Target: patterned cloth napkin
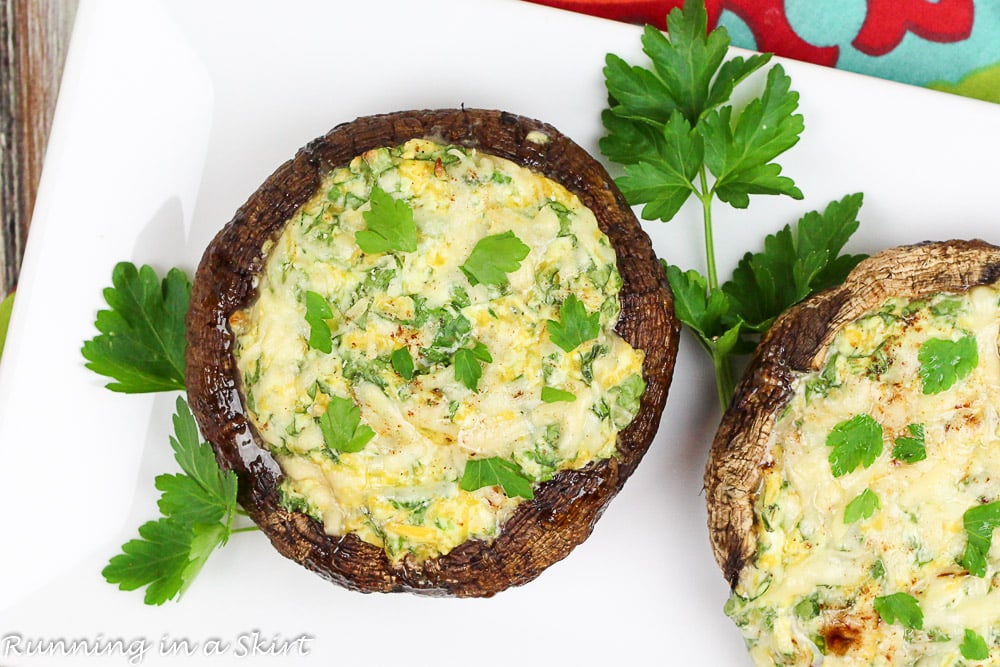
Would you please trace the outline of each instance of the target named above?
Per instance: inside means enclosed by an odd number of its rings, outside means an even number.
[[[723,24],[729,32],[733,45],[873,76],[1000,103],[1000,0],[706,0],[710,28]],[[666,14],[683,0],[530,0],[536,3],[634,23],[648,23],[664,29]]]

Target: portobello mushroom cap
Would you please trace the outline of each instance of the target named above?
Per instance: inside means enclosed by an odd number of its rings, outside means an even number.
[[[187,324],[186,382],[191,407],[222,468],[237,471],[240,503],[282,554],[335,583],[360,592],[411,592],[431,595],[486,596],[532,580],[589,536],[597,519],[642,458],[658,428],[674,366],[680,329],[673,313],[673,299],[648,237],[603,167],[576,144],[549,125],[502,111],[450,109],[399,112],[362,118],[340,125],[307,145],[268,178],[210,243],[195,275]],[[264,243],[277,237],[294,212],[315,193],[324,174],[372,148],[397,146],[414,137],[473,148],[515,162],[562,184],[592,210],[617,254],[617,266],[624,283],[620,293],[621,313],[615,330],[635,348],[644,350],[643,378],[647,386],[635,419],[618,437],[616,455],[578,470],[562,471],[536,488],[533,499],[521,503],[492,542],[469,540],[446,554],[419,562],[410,554],[394,565],[381,548],[352,535],[330,536],[316,519],[280,507],[278,489],[284,475],[248,418],[233,350],[235,340],[228,324],[229,316],[254,302],[256,280],[265,263]]]
[[[708,526],[713,553],[729,585],[735,589],[743,568],[751,563],[757,546],[754,528],[754,503],[763,476],[770,435],[776,419],[793,393],[792,384],[797,375],[823,369],[830,343],[841,328],[892,298],[917,299],[944,292],[958,293],[1000,280],[1000,248],[979,240],[954,240],[945,242],[929,242],[885,250],[861,262],[839,287],[831,288],[787,310],[775,322],[758,347],[724,415],[711,447],[704,479],[708,516]]]

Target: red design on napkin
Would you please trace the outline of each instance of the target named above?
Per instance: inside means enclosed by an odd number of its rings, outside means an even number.
[[[784,56],[830,66],[836,65],[839,53],[838,47],[817,47],[803,40],[791,27],[784,9],[784,0],[705,0],[709,29],[716,27],[722,10],[731,11],[742,19],[754,34],[758,50],[777,53]],[[647,23],[664,30],[666,26],[666,16],[672,9],[683,5],[683,0],[531,0],[537,3],[606,18],[641,24]]]
[[[924,0],[867,0],[868,7],[866,17],[861,29],[852,43],[858,50],[873,56],[883,55],[895,49],[908,31],[931,41],[940,42],[957,42],[968,38],[972,30],[974,11],[974,0],[939,0],[935,3]]]
[[[536,3],[605,18],[638,24],[650,24],[665,30],[665,19],[671,8],[683,6],[683,0],[529,0]],[[719,1],[707,2],[708,22],[710,27],[717,25],[721,10]]]
[[[709,0],[709,6],[721,4],[721,8],[728,10],[739,16],[747,25],[754,35],[758,51],[779,53],[783,56],[829,66],[835,65],[839,55],[838,47],[817,47],[803,40],[791,27],[784,9],[784,0]],[[719,10],[715,10],[718,17]]]

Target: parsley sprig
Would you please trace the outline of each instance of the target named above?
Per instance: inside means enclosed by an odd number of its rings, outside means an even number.
[[[142,393],[184,389],[185,318],[190,298],[191,282],[181,269],[171,269],[161,281],[151,266],[137,267],[128,261],[115,265],[112,275],[113,287],[104,289],[104,297],[111,310],[98,311],[95,324],[100,334],[84,343],[82,350],[88,368],[115,381],[106,385],[109,390],[128,393]]]
[[[675,8],[667,17],[668,36],[648,25],[642,37],[643,50],[651,62],[651,68],[634,66],[609,53],[604,72],[610,103],[601,118],[608,133],[599,144],[606,157],[624,166],[625,173],[616,182],[631,205],[643,205],[642,218],[669,221],[693,195],[699,202],[702,210],[707,275],[665,264],[668,280],[675,294],[677,316],[693,333],[712,358],[720,402],[724,409],[733,393],[732,355],[752,350],[760,336],[783,310],[821,289],[839,283],[862,257],[839,254],[858,225],[856,218],[862,195],[853,195],[802,218],[793,231],[789,226],[766,240],[763,252],[745,255],[729,281],[721,285],[715,260],[712,207],[715,198],[738,209],[747,208],[752,194],[783,195],[802,200],[803,194],[774,160],[797,143],[804,126],[802,115],[796,113],[799,98],[780,64],[768,69],[762,92],[739,109],[730,101],[737,86],[770,62],[770,53],[726,59],[730,40],[723,26],[707,32],[707,14],[702,0],[686,0],[683,9]]]
[[[112,557],[102,573],[107,581],[126,591],[146,587],[144,601],[157,606],[184,593],[215,548],[226,544],[231,534],[257,528],[233,528],[234,516],[242,513],[236,503],[237,483],[235,473],[221,470],[209,444],[200,440],[197,425],[185,400],[178,396],[170,443],[182,474],[159,474],[154,482],[161,495],[157,503],[162,516],[139,527],[139,537],[122,545],[122,553]],[[98,311],[95,324],[100,334],[84,344],[82,352],[89,369],[116,381],[106,385],[110,390],[132,393],[184,390],[185,319],[192,284],[182,269],[170,269],[162,280],[151,267],[122,262],[113,269],[112,286],[103,291],[110,310]]]
[[[220,470],[209,444],[200,440],[196,424],[185,399],[178,397],[173,422],[175,433],[170,439],[176,460],[183,473],[158,475],[155,480],[156,488],[162,492],[158,505],[163,517],[145,523],[138,529],[139,537],[124,544],[121,553],[112,558],[102,572],[106,580],[124,590],[134,590],[146,586],[144,600],[147,604],[159,605],[184,593],[214,550],[226,544],[231,534],[244,529],[233,529],[233,520],[238,511],[236,502],[237,480],[234,472]]]

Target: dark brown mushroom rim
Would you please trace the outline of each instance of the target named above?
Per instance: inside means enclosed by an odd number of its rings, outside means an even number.
[[[604,168],[577,145],[547,124],[505,112],[465,109],[402,112],[359,118],[308,144],[270,176],[209,245],[196,272],[187,322],[187,385],[190,404],[205,437],[212,443],[221,466],[238,472],[240,503],[282,554],[340,585],[363,592],[407,591],[433,595],[486,596],[530,581],[588,537],[597,519],[642,458],[657,430],[672,375],[676,354],[679,326],[673,314],[673,299],[649,240]],[[617,265],[624,282],[617,332],[634,347],[645,351],[643,374],[647,387],[634,421],[618,436],[617,456],[576,471],[563,471],[537,488],[534,499],[521,504],[492,542],[468,541],[444,556],[418,562],[409,556],[394,566],[380,548],[364,542],[354,535],[329,537],[314,518],[280,508],[277,490],[283,474],[247,418],[228,321],[231,314],[248,306],[255,298],[255,280],[265,262],[262,246],[277,236],[296,210],[315,193],[324,174],[372,148],[397,146],[415,137],[480,149],[532,169],[564,185],[589,207],[617,253]]]
[[[729,584],[734,588],[744,567],[751,564],[756,548],[753,507],[768,457],[767,445],[776,417],[792,395],[792,383],[797,375],[822,369],[831,340],[841,328],[880,306],[890,298],[918,299],[942,292],[960,293],[979,285],[991,284],[1000,279],[1000,248],[981,241],[950,241],[898,247],[878,253],[859,264],[842,284],[793,307],[780,316],[758,348],[719,427],[710,452],[705,477],[709,532],[713,553]]]

